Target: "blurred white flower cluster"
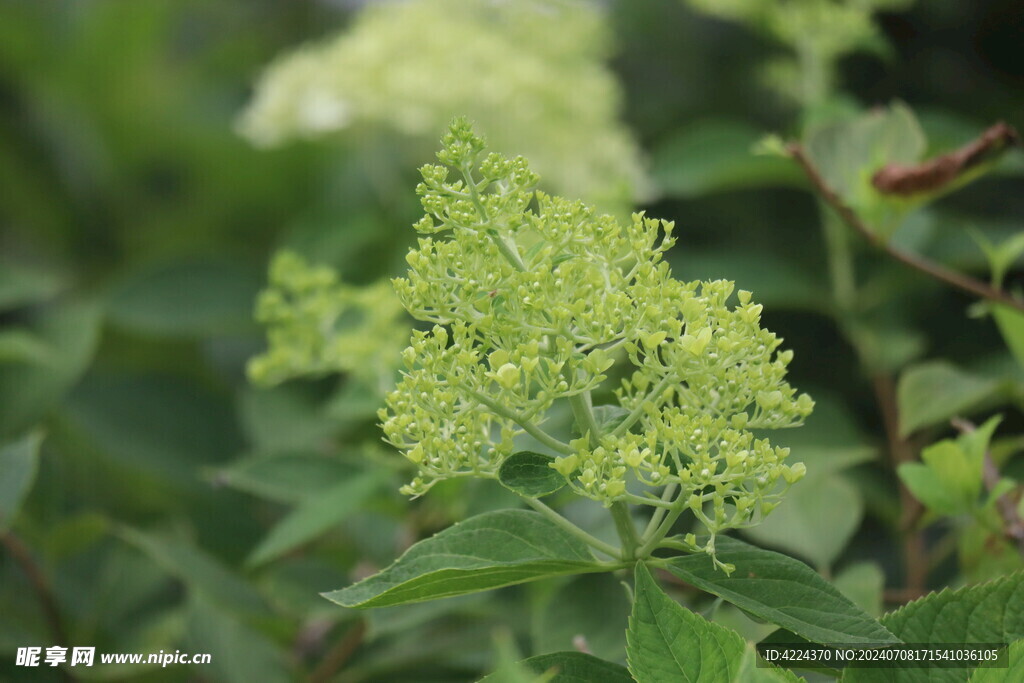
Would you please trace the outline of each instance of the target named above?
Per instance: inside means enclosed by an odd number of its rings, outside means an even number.
[[[258,83],[254,100],[239,120],[240,131],[257,145],[272,146],[295,138],[313,138],[340,131],[361,136],[369,125],[402,135],[410,152],[426,157],[436,135],[455,115],[466,115],[490,141],[492,148],[506,154],[528,156],[551,192],[582,199],[622,215],[645,190],[639,151],[627,129],[619,122],[620,90],[604,61],[609,54],[610,38],[601,9],[581,0],[412,0],[368,4],[339,36],[283,56],[268,68]]]

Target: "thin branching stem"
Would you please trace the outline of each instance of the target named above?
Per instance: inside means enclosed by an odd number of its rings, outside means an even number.
[[[839,217],[845,224],[863,238],[870,245],[882,251],[896,261],[929,277],[952,287],[987,300],[1024,312],[1024,302],[1012,296],[1004,290],[999,290],[971,277],[944,267],[920,256],[903,251],[893,246],[868,225],[861,218],[828,184],[818,169],[810,159],[802,146],[796,143],[790,143],[786,150],[802,169],[820,197]]]

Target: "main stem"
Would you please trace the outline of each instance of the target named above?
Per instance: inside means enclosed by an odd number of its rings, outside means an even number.
[[[639,541],[636,529],[631,517],[628,504],[622,501],[618,501],[609,506],[622,546],[621,557],[625,560],[634,559]],[[587,434],[591,447],[597,447],[600,437],[600,428],[597,424],[593,413],[590,392],[586,391],[569,397],[570,405],[577,423],[582,433]]]

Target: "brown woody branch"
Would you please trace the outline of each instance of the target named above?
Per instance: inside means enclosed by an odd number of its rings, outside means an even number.
[[[786,148],[788,153],[799,165],[819,195],[827,205],[831,207],[844,223],[872,246],[882,251],[895,260],[934,279],[960,290],[984,299],[1006,305],[1024,313],[1024,302],[1013,297],[1005,291],[996,289],[981,281],[949,269],[916,255],[899,250],[883,239],[860,218],[827,183],[820,172],[807,155],[803,147],[797,143],[790,143]]]

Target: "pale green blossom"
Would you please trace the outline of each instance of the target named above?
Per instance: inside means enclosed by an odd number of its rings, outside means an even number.
[[[398,364],[397,357],[407,338],[408,328],[404,313],[389,284],[385,281],[362,287],[341,282],[338,273],[329,266],[309,264],[297,254],[286,251],[277,254],[271,264],[269,287],[259,295],[256,308],[256,319],[267,327],[268,351],[250,361],[248,369],[252,380],[261,384],[274,384],[297,377],[349,373],[361,378],[372,387],[385,386],[392,381]]]
[[[713,535],[704,549],[713,554],[714,533],[756,523],[778,503],[785,489],[804,474],[803,464],[786,465],[788,451],[751,432],[800,425],[814,404],[784,381],[792,351],[778,351],[781,340],[760,326],[761,305],[726,281],[684,283],[674,279],[662,255],[674,243],[672,224],[636,214],[624,224],[581,203],[533,191],[538,179],[523,159],[485,153],[483,142],[462,119],[453,123],[438,157],[444,165],[424,167],[418,191],[427,214],[415,227],[422,237],[408,256],[409,276],[394,280],[400,300],[415,318],[435,324],[430,331],[416,331],[403,355],[404,373],[380,414],[386,438],[420,469],[405,491],[418,496],[439,480],[459,476],[492,476],[525,435],[556,459],[551,464],[577,493],[609,505],[621,501],[658,506],[672,505],[661,493],[684,503]],[[598,422],[590,394],[603,386],[617,358],[633,368],[614,393],[613,420]],[[578,420],[577,439],[549,428],[549,410],[559,401],[569,402]]]
[[[419,160],[428,155],[436,135],[456,114],[469,114],[499,152],[526,155],[545,178],[547,188],[562,195],[582,198],[623,214],[644,186],[637,145],[618,119],[621,95],[614,77],[605,65],[610,41],[602,10],[581,0],[412,0],[404,2],[369,3],[339,35],[288,54],[273,63],[259,80],[254,99],[240,120],[239,129],[258,145],[274,145],[293,138],[314,138],[343,130],[364,137],[367,125],[403,136],[410,156]]]

